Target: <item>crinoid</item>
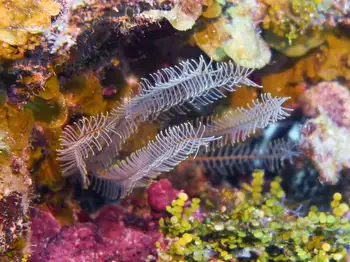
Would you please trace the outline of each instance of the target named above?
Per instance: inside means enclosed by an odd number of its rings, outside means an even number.
[[[240,173],[249,173],[256,169],[263,169],[272,172],[274,172],[284,167],[285,161],[293,162],[293,156],[298,156],[299,153],[296,142],[289,139],[278,139],[269,143],[268,146],[261,146],[258,144],[254,144],[252,140],[248,140],[247,142],[236,145],[227,144],[222,147],[212,150],[207,153],[199,154],[196,158],[190,157],[186,162],[201,166],[205,171],[217,175],[217,174],[225,176]]]
[[[281,106],[289,98],[274,98],[269,94],[263,94],[261,100],[254,101],[254,105],[245,109],[242,108],[221,117],[206,118],[200,119],[193,123],[186,123],[163,130],[154,140],[149,142],[147,146],[134,153],[128,158],[117,164],[116,158],[125,143],[143,121],[155,121],[163,114],[174,110],[183,114],[195,107],[205,106],[225,97],[225,92],[232,92],[242,84],[255,87],[261,87],[247,78],[253,70],[239,67],[230,62],[216,63],[208,62],[201,56],[198,61],[194,60],[187,60],[174,67],[165,68],[151,75],[149,79],[142,79],[137,93],[127,102],[115,108],[111,112],[88,118],[83,118],[73,125],[66,127],[60,139],[61,149],[57,151],[65,175],[81,174],[85,189],[92,183],[92,188],[104,196],[111,198],[120,198],[131,192],[133,188],[147,185],[159,174],[170,170],[189,157],[197,154],[201,148],[205,148],[207,153],[214,148],[242,141],[257,129],[263,128],[270,124],[287,117],[289,109]]]
[[[112,198],[117,198],[125,195],[131,192],[133,188],[146,186],[160,173],[169,171],[192,155],[196,155],[201,146],[207,147],[209,143],[215,140],[215,137],[205,137],[205,126],[201,125],[195,129],[189,122],[181,125],[169,128],[157,135],[154,141],[149,142],[146,147],[135,152],[130,157],[118,164],[111,166],[107,169],[98,170],[91,175],[93,183],[93,189],[105,196]]]
[[[280,98],[271,96],[268,92],[267,94],[262,94],[261,99],[257,99],[253,102],[253,106],[248,104],[246,108],[238,108],[235,110],[230,111],[221,116],[213,116],[197,119],[197,121],[205,123],[207,126],[206,136],[222,136],[213,143],[212,144],[212,150],[228,144],[233,144],[242,142],[248,138],[251,134],[256,132],[257,129],[262,129],[266,127],[270,124],[286,118],[291,110],[282,106],[284,102],[288,100],[288,97],[284,97]]]

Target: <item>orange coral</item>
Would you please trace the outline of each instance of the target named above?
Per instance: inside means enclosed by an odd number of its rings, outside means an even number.
[[[202,16],[208,18],[214,18],[220,16],[222,12],[222,8],[220,4],[218,2],[214,1],[208,6],[208,7],[205,12],[202,13]]]
[[[86,74],[88,75],[74,76],[72,79],[66,86],[64,86],[65,91],[63,93],[68,102],[68,106],[74,108],[74,111],[78,112],[82,114],[91,115],[96,115],[96,114],[104,111],[105,103],[102,96],[102,87],[100,82],[98,78],[92,74]]]
[[[326,81],[334,80],[338,77],[342,77],[350,83],[350,38],[342,36],[329,35],[327,39],[327,46],[323,46],[321,49],[321,53],[319,56],[318,63],[316,63],[315,69],[319,77]]]
[[[56,151],[59,147],[58,138],[62,131],[61,128],[53,128],[55,129],[47,128],[39,128],[41,131],[43,136],[45,137],[46,143],[45,147],[36,147],[34,151],[31,152],[31,159],[29,167],[34,170],[33,173],[36,184],[42,186],[46,186],[52,191],[56,192],[62,189],[66,182],[63,180],[62,173],[59,167],[59,164],[57,160],[57,155]],[[34,167],[40,163],[40,166]],[[43,153],[45,149],[45,155]]]
[[[247,104],[251,103],[251,101],[256,99],[257,97],[257,90],[248,86],[242,86],[242,87],[236,90],[236,92],[231,95],[231,106],[235,108],[241,107],[245,107]]]
[[[222,49],[222,44],[229,39],[230,35],[224,28],[225,24],[225,18],[221,18],[216,21],[208,24],[201,30],[195,33],[193,37],[198,47],[208,54],[209,57],[216,61],[221,61],[228,56],[225,53]]]
[[[300,60],[299,60],[295,66],[291,68],[278,73],[268,75],[262,78],[262,84],[264,88],[264,91],[270,93],[275,96],[287,96],[293,98],[286,103],[294,103],[303,92],[304,90],[304,85],[299,84],[305,81],[305,76],[312,78],[316,77],[316,74],[314,70],[314,56],[310,56]]]
[[[268,92],[276,96],[291,96],[292,98],[291,102],[295,101],[300,96],[303,91],[305,86],[302,82],[309,80],[316,82],[320,80],[334,80],[342,76],[346,81],[350,83],[350,51],[349,47],[350,43],[350,39],[344,36],[337,36],[332,34],[327,37],[326,43],[312,53],[298,60],[294,66],[283,71],[265,76],[262,80],[262,84],[264,87],[264,91]]]
[[[59,14],[61,7],[61,3],[57,0],[43,0],[31,1],[13,0],[11,1],[0,1],[0,17],[2,18],[0,22],[0,58],[9,59],[15,59],[22,58],[25,50],[33,50],[40,42],[35,35],[42,32],[51,26],[51,18]]]

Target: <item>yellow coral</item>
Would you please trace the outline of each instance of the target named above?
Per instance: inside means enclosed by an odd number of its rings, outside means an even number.
[[[220,4],[218,2],[214,1],[213,2],[202,15],[203,16],[207,18],[214,18],[220,16],[222,12],[222,8]]]
[[[39,123],[46,127],[53,128],[61,127],[64,124],[68,117],[68,108],[65,97],[60,93],[59,88],[59,84],[58,80],[56,76],[52,76],[46,81],[45,85],[45,89],[39,92],[39,95],[32,100],[27,103],[26,107],[32,110],[35,120]]]
[[[280,35],[275,34],[271,31],[267,31],[264,36],[264,38],[269,45],[271,47],[281,52],[290,57],[300,57],[304,55],[312,49],[317,47],[326,41],[326,36],[325,32],[318,30],[311,30],[306,33],[302,34],[304,35],[299,36],[293,40],[293,44],[291,45],[289,44],[287,39],[283,36],[278,36]]]
[[[12,106],[6,105],[0,109],[0,130],[1,130],[7,133],[6,140],[11,149],[16,155],[20,155],[22,150],[27,147],[30,135],[33,127],[34,121],[32,114],[29,110],[20,110]]]
[[[242,87],[238,89],[232,94],[231,95],[231,103],[232,107],[236,108],[240,107],[244,107],[252,101],[256,99],[257,97],[257,90],[252,88],[248,86],[242,85]]]
[[[26,107],[31,109],[35,118],[36,122],[46,127],[53,128],[61,127],[66,121],[68,117],[68,109],[66,101],[62,94],[58,94],[57,96],[52,99],[46,100],[40,97],[36,97],[33,101],[28,102]]]
[[[58,80],[56,76],[52,76],[46,81],[45,85],[45,89],[39,92],[39,96],[46,100],[51,99],[52,99],[57,96],[58,96],[59,92],[59,84]]]
[[[271,55],[270,49],[260,35],[256,31],[254,23],[251,18],[247,17],[241,17],[237,16],[231,24],[226,24],[226,29],[231,35],[231,39],[227,42],[223,46],[225,53],[231,57],[237,64],[245,67],[254,68],[262,68],[270,61]]]
[[[329,35],[327,39],[327,47],[325,46],[321,49],[322,53],[319,57],[318,63],[316,64],[316,68],[318,76],[327,81],[334,80],[338,77],[344,77],[348,81],[350,81],[350,37],[341,36]]]
[[[180,31],[185,31],[191,29],[202,12],[202,2],[195,0],[188,0],[184,1],[176,1],[175,5],[172,9],[168,11],[160,10],[152,10],[144,12],[144,14],[149,16],[156,20],[164,17],[169,21],[174,28]]]
[[[0,157],[0,205],[10,213],[2,217],[6,220],[2,224],[6,223],[11,230],[9,232],[0,230],[0,257],[3,257],[4,252],[10,245],[14,254],[22,251],[24,244],[26,235],[24,234],[24,230],[27,226],[28,214],[31,199],[31,184],[32,184],[26,164],[27,158],[27,151],[29,143],[29,139],[33,126],[33,118],[28,110],[24,110],[4,104],[0,109],[0,133],[5,134],[0,142],[6,144],[6,150],[2,150]],[[21,201],[18,205],[21,209],[8,210],[6,207],[7,200],[14,201]],[[9,196],[17,196],[10,200]]]
[[[34,34],[41,33],[50,26],[52,17],[58,15],[62,5],[56,0],[39,0],[33,1],[13,0],[11,1],[0,1],[0,43],[5,43],[0,48],[0,58],[10,59],[16,57],[16,55],[11,56],[10,53],[16,53],[14,48],[5,44],[8,44],[14,46],[20,46],[25,49],[32,49],[33,45],[27,43],[31,43],[31,36]],[[20,53],[21,49],[17,49]]]
[[[325,29],[324,17],[323,13],[327,12],[331,13],[331,6],[330,1],[310,0],[282,0],[278,1],[264,0],[265,4],[269,5],[268,11],[268,15],[264,17],[263,25],[265,29],[269,29],[274,34],[279,37],[287,39],[290,46],[294,40],[307,33],[316,29],[316,31]]]
[[[343,77],[346,81],[350,82],[350,51],[349,47],[350,43],[350,38],[343,36],[339,36],[331,34],[326,37],[326,43],[312,53],[298,60],[294,66],[278,73],[268,75],[262,78],[262,83],[265,92],[268,92],[275,96],[289,96],[293,98],[288,102],[293,102],[303,93],[304,89],[301,83],[307,80],[317,81],[322,80],[326,80],[328,81],[337,79],[339,77]]]
[[[65,183],[63,179],[61,169],[59,168],[60,164],[58,160],[56,151],[59,147],[59,143],[58,138],[62,132],[61,128],[43,128],[43,132],[48,145],[44,148],[49,152],[45,155],[42,154],[44,147],[38,147],[35,151],[31,152],[30,160],[28,168],[33,169],[33,178],[37,184],[43,186],[47,186],[51,190],[55,192],[59,191],[64,187]]]
[[[222,45],[228,40],[230,36],[228,32],[224,30],[225,22],[225,18],[221,18],[213,22],[207,24],[203,29],[199,31],[194,34],[194,39],[199,48],[200,48],[211,58],[216,61],[221,61],[228,56],[225,53],[222,49]]]
[[[76,112],[87,115],[95,115],[99,113],[104,111],[105,107],[106,106],[102,96],[102,87],[100,82],[98,78],[92,74],[86,74],[88,75],[74,76],[72,79],[64,88],[67,92],[63,93],[67,101],[69,107],[73,107]]]
[[[305,81],[305,76],[310,79],[315,79],[317,76],[315,69],[315,60],[316,58],[314,54],[313,54],[298,61],[293,67],[278,73],[270,74],[262,78],[262,84],[264,87],[264,91],[270,93],[274,96],[287,96],[293,98],[286,102],[288,103],[292,103],[296,101],[304,91],[303,85],[298,85]]]

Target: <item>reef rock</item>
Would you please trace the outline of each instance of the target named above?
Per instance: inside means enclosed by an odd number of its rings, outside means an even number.
[[[339,180],[339,172],[345,167],[350,168],[350,162],[350,93],[347,87],[343,86],[336,82],[321,82],[306,92],[304,99],[305,104],[303,105],[304,114],[308,116],[313,116],[314,118],[306,122],[302,130],[302,140],[301,144],[303,149],[309,154],[320,173],[323,181],[334,184]]]

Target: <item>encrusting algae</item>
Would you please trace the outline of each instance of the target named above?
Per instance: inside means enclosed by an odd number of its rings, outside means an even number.
[[[29,221],[30,207],[33,195],[32,190],[32,182],[27,165],[29,154],[29,138],[33,127],[34,121],[30,110],[22,110],[7,104],[3,104],[0,109],[0,127],[1,137],[0,164],[0,208],[2,211],[0,215],[0,254],[6,253],[9,258],[13,259],[21,257],[22,252],[30,252],[30,247],[27,241],[30,234],[30,225]]]

